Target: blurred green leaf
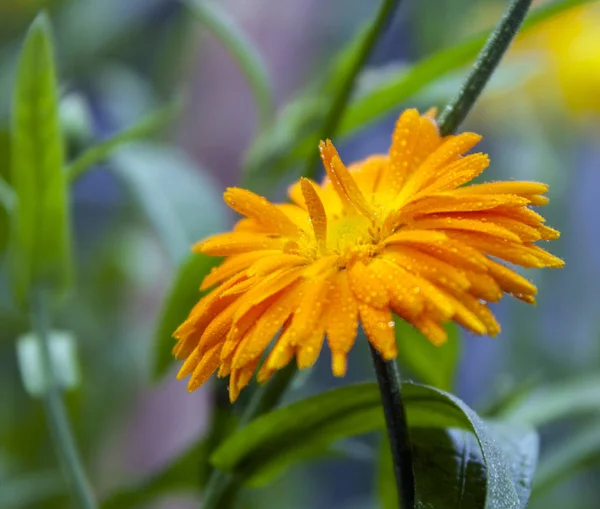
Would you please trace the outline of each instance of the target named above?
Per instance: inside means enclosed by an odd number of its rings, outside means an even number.
[[[415,487],[416,506],[420,508],[477,509],[484,507],[486,492],[486,470],[481,450],[474,435],[464,430],[455,429],[449,430],[437,428],[414,428],[410,435],[412,446]],[[397,509],[399,506],[392,460],[387,437],[382,442],[377,479],[379,500],[383,509]]]
[[[177,273],[162,305],[154,340],[154,358],[152,373],[154,379],[160,378],[173,363],[174,358],[171,352],[175,343],[172,334],[185,319],[192,308],[205,292],[201,293],[199,289],[201,282],[214,266],[221,262],[221,258],[214,257],[202,254],[189,254],[179,267]]]
[[[502,453],[506,461],[510,476],[520,501],[520,509],[524,509],[527,505],[531,494],[532,484],[538,463],[539,447],[539,436],[536,430],[531,426],[496,420],[485,420],[489,432],[495,443]]]
[[[7,244],[9,233],[9,210],[12,209],[14,198],[14,192],[7,182],[9,176],[10,156],[10,133],[6,130],[2,129],[0,132],[0,260]]]
[[[115,152],[127,144],[150,136],[173,121],[180,110],[180,103],[178,102],[167,106],[151,114],[144,118],[138,123],[86,150],[73,161],[68,164],[66,169],[67,177],[71,181],[75,180],[95,165],[99,164],[108,158]]]
[[[14,214],[14,240],[11,244],[11,272],[17,301],[24,305],[32,283],[51,286],[55,291],[65,291],[70,283],[72,262],[70,240],[69,210],[66,180],[63,170],[63,142],[59,125],[57,86],[54,65],[54,57],[50,23],[46,15],[41,13],[36,19],[29,30],[20,55],[13,101],[11,141],[11,182],[16,194],[17,202]]]
[[[2,490],[0,490],[0,506],[4,509],[20,509],[28,507],[44,507],[44,502],[51,498],[66,492],[66,488],[64,480],[62,476],[59,472],[50,471],[31,474],[14,479],[2,479]]]
[[[536,427],[544,426],[562,419],[572,418],[582,414],[600,413],[600,375],[592,374],[584,377],[544,386],[534,392],[528,397],[522,398],[515,402],[514,406],[508,407],[501,416],[504,419],[508,419],[515,422],[524,422]]]
[[[429,341],[416,329],[404,320],[396,318],[396,340],[398,347],[398,361],[422,382],[449,392],[452,388],[459,360],[461,347],[458,327],[453,323],[447,324],[446,329],[448,333],[448,341],[440,346],[435,346]]]
[[[600,462],[600,422],[596,419],[575,433],[570,434],[568,439],[559,442],[557,446],[543,457],[534,480],[533,491],[533,496],[540,494],[573,476],[584,469]]]
[[[236,25],[221,5],[216,0],[185,0],[198,18],[223,45],[234,59],[242,72],[252,91],[257,107],[261,126],[266,127],[270,122],[274,111],[273,93],[267,69],[262,57],[254,45]]]
[[[238,475],[249,481],[288,467],[292,463],[314,453],[317,448],[325,449],[332,441],[383,428],[383,418],[377,384],[360,384],[326,392],[280,409],[257,419],[231,436],[216,450],[211,459],[216,468]],[[455,396],[431,387],[413,384],[403,384],[403,397],[410,427],[436,427],[440,428],[457,427],[472,431],[476,437],[482,452],[487,471],[485,509],[522,508],[526,501],[520,501],[517,488],[513,479],[514,469],[508,467],[503,450],[499,448],[486,425],[471,409]],[[510,457],[507,462],[514,462],[516,458]],[[529,456],[532,451],[526,450],[525,454]]]
[[[351,135],[367,125],[400,108],[406,100],[429,85],[468,64],[475,58],[487,39],[489,30],[479,35],[443,49],[407,68],[390,73],[387,79],[381,81],[364,93],[359,95],[346,110],[338,130],[338,137]],[[262,152],[273,159],[260,160],[254,147],[250,149],[251,158],[247,162],[247,170],[254,173],[257,168],[270,168],[269,173],[273,175],[281,174],[285,169],[310,157],[312,152],[318,151],[314,141],[318,135],[319,117],[311,119],[307,114],[302,125],[306,128],[296,134],[295,138],[289,140],[291,145],[276,144],[270,153]],[[541,7],[531,12],[522,27],[521,33],[525,33],[543,21],[570,8],[594,0],[562,0]],[[281,122],[282,129],[288,124],[289,118],[284,114],[276,122],[272,129],[273,133],[277,131]],[[260,136],[256,142],[264,147],[266,143]],[[308,94],[319,95],[323,92],[311,90]],[[322,111],[315,110],[314,115],[322,115]]]
[[[189,252],[190,246],[201,238],[224,227],[225,219],[225,207],[211,178],[204,172],[183,152],[175,148],[146,143],[135,143],[123,148],[111,158],[111,168],[128,189],[139,208],[146,216],[153,227],[174,264],[178,264]]]

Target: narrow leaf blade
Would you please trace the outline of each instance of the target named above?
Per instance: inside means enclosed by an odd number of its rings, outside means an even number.
[[[57,83],[54,64],[54,51],[49,20],[43,13],[34,22],[28,32],[19,58],[12,113],[11,152],[11,182],[16,193],[17,203],[15,207],[11,263],[14,288],[18,302],[24,305],[31,283],[52,287],[57,292],[62,292],[68,288],[71,280],[71,253],[68,196],[67,184],[63,168],[63,142],[59,123]]]

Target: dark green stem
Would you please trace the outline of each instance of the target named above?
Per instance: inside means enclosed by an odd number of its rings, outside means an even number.
[[[270,411],[277,406],[297,371],[296,365],[292,362],[285,368],[275,373],[272,379],[261,389],[255,391],[240,420],[240,426],[244,426],[259,416]],[[204,495],[203,509],[227,509],[233,506],[241,485],[237,478],[214,469],[209,479]]]
[[[445,135],[453,133],[464,120],[470,110],[499,63],[503,55],[516,35],[524,20],[533,0],[512,0],[504,15],[491,34],[479,55],[471,71],[454,100],[449,103],[441,114],[438,120],[441,134]]]
[[[373,362],[380,391],[393,462],[399,501],[401,509],[413,509],[415,504],[415,486],[411,448],[407,422],[402,397],[400,376],[396,360],[384,361],[376,350],[370,345]]]
[[[315,141],[315,146],[321,139],[334,138],[348,103],[357,78],[378,40],[383,32],[386,25],[391,19],[394,12],[402,0],[383,0],[375,18],[365,34],[357,51],[357,56],[353,61],[336,92],[330,107],[325,117],[319,136]],[[306,168],[303,174],[306,178],[314,178],[319,162],[318,153],[313,157],[309,158]]]
[[[64,474],[72,491],[73,498],[76,503],[76,507],[82,509],[97,509],[97,504],[78,452],[61,396],[55,369],[52,360],[50,345],[50,319],[48,305],[44,293],[39,292],[34,295],[32,303],[32,322],[39,344],[45,383],[45,391],[43,397],[44,406],[49,428],[56,453],[59,458]]]

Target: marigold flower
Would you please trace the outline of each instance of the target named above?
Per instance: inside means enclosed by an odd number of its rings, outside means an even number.
[[[564,262],[535,245],[535,241],[557,239],[560,233],[544,224],[544,218],[528,207],[547,204],[545,184],[530,182],[496,182],[463,186],[481,173],[490,164],[487,154],[464,155],[482,138],[473,132],[441,137],[434,119],[411,108],[399,117],[388,155],[375,155],[346,168],[331,141],[321,142],[320,149],[327,176],[321,186],[303,177],[288,190],[292,203],[274,204],[247,190],[230,187],[223,196],[229,206],[244,216],[230,233],[216,235],[195,245],[194,251],[227,258],[205,278],[200,289],[216,288],[198,302],[174,335],[178,340],[173,353],[185,361],[177,378],[192,374],[188,387],[191,392],[204,383],[217,369],[220,377],[229,375],[230,399],[234,402],[242,388],[248,384],[263,354],[277,337],[258,373],[258,382],[264,382],[295,357],[300,370],[314,365],[326,336],[331,353],[333,375],[342,377],[347,371],[347,355],[354,343],[360,321],[370,343],[388,360],[397,356],[393,313],[412,324],[437,346],[447,339],[442,323],[452,320],[476,334],[496,336],[501,329],[485,303],[499,301],[505,292],[527,303],[535,303],[536,286],[497,260],[532,268],[563,266]]]

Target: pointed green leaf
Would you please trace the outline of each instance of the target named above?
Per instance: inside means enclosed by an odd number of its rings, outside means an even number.
[[[600,464],[600,423],[597,418],[590,424],[570,435],[568,440],[560,441],[556,447],[545,455],[536,474],[533,487],[534,495],[542,493],[573,476],[585,468]]]
[[[501,418],[517,422],[524,422],[536,427],[547,425],[562,419],[569,419],[579,415],[599,413],[600,405],[600,375],[592,374],[581,378],[548,385],[533,392],[530,396],[522,398],[515,402],[514,406],[508,408],[501,414]]]
[[[17,302],[25,304],[31,284],[49,286],[59,293],[67,289],[71,279],[71,255],[68,192],[66,179],[63,169],[63,142],[59,124],[57,86],[54,63],[54,55],[50,24],[46,15],[42,14],[36,18],[28,32],[19,58],[12,110],[11,155],[11,173],[10,180],[16,194],[16,201],[11,248],[11,271]]]
[[[460,339],[458,327],[454,323],[446,324],[448,339],[442,346],[435,346],[429,341],[416,329],[402,319],[396,319],[396,340],[398,347],[398,362],[424,384],[433,386],[446,391],[450,391],[453,385],[460,356]]]
[[[157,379],[162,376],[175,360],[171,352],[175,344],[172,334],[185,319],[192,308],[205,292],[201,293],[199,289],[201,282],[214,266],[221,262],[220,258],[199,254],[190,254],[181,264],[163,303],[159,318],[154,341],[154,359],[152,371],[153,378]]]
[[[271,473],[277,468],[281,470],[298,460],[306,457],[305,452],[320,447],[325,450],[333,441],[383,428],[384,424],[378,389],[375,384],[359,384],[326,392],[277,410],[257,419],[228,438],[212,455],[211,462],[219,469],[238,475],[251,482],[266,471]],[[410,427],[462,428],[473,432],[477,439],[487,470],[485,509],[520,509],[523,505],[519,498],[520,489],[515,487],[512,469],[508,466],[502,450],[496,443],[485,423],[466,405],[456,397],[435,388],[413,384],[403,384],[403,397]]]

